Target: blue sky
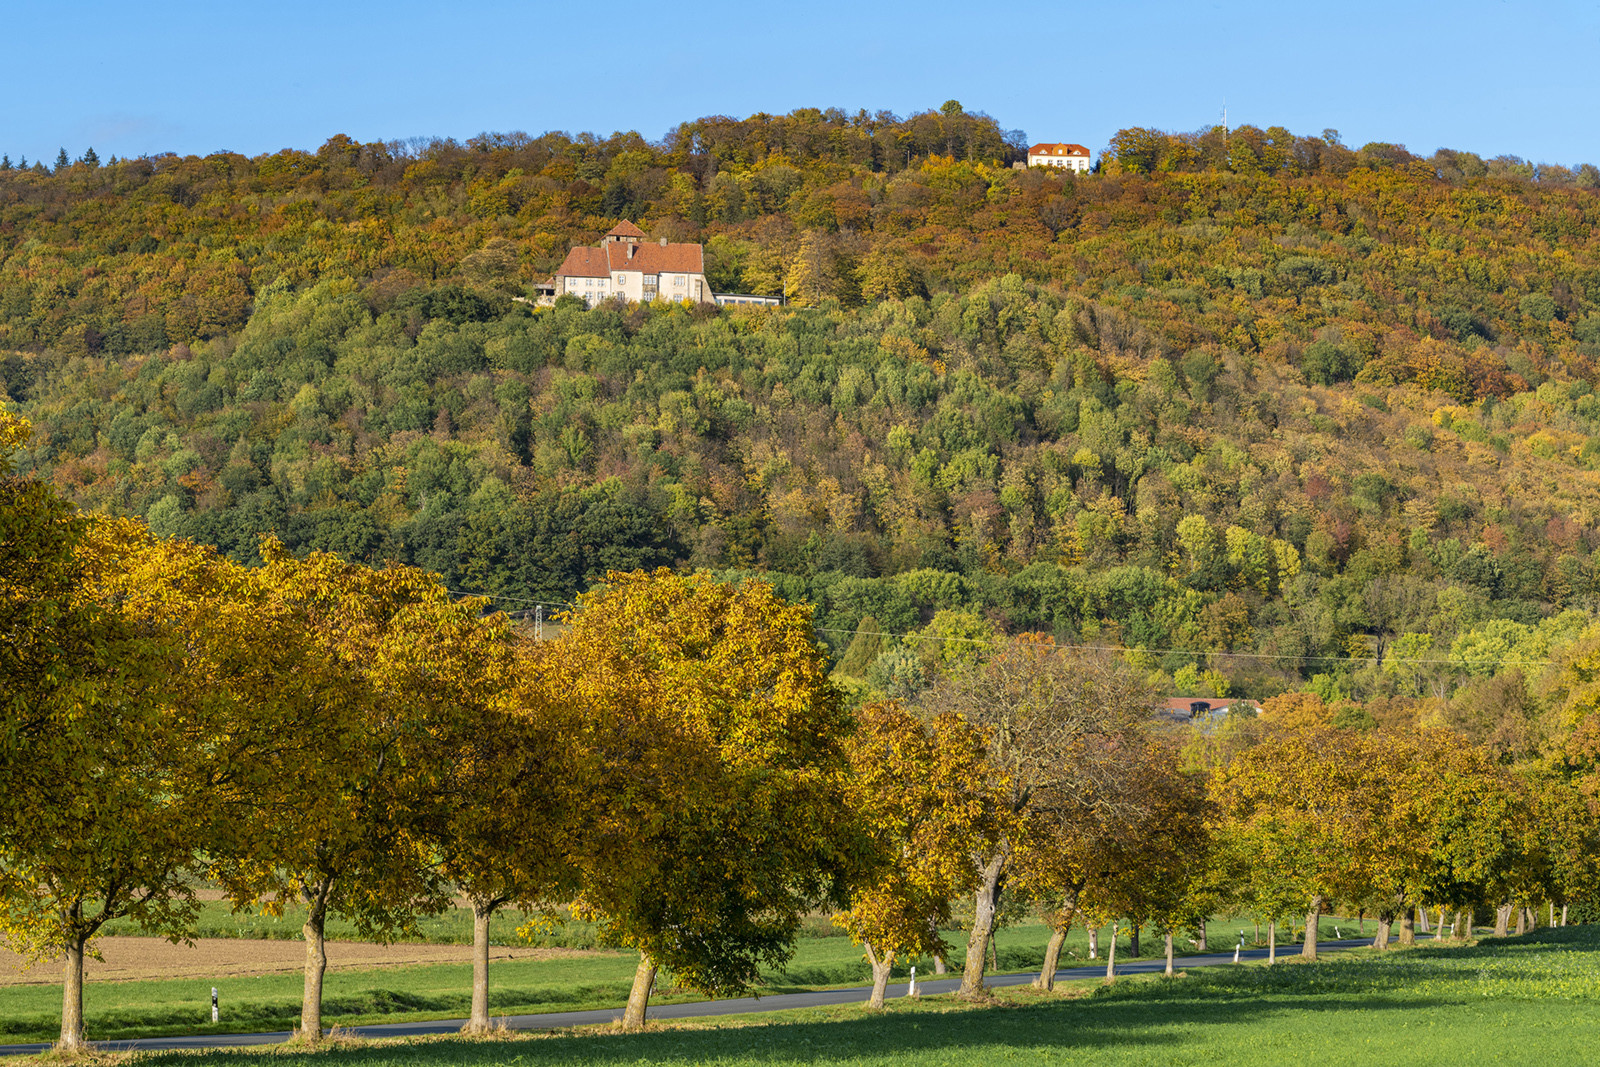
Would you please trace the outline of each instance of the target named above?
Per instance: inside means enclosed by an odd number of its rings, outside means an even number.
[[[811,106],[913,112],[953,98],[1039,140],[1077,140],[1098,152],[1117,129],[1134,124],[1187,131],[1218,122],[1226,101],[1230,123],[1281,124],[1300,134],[1337,128],[1348,145],[1393,140],[1425,154],[1440,146],[1567,164],[1600,161],[1599,1],[1588,3],[1181,3],[970,3],[874,4],[834,0],[784,5],[703,0],[662,22],[659,4],[287,1],[269,4],[9,0],[0,19],[11,45],[0,73],[0,152],[52,161],[61,146],[76,158],[89,145],[104,156],[314,148],[336,132],[368,141],[511,131],[636,129],[654,141],[682,119]]]

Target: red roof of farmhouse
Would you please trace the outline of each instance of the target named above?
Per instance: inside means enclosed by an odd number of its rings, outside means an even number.
[[[556,273],[556,277],[610,277],[605,250],[594,247],[576,247],[571,249]]]
[[[607,277],[614,271],[640,271],[646,274],[673,273],[704,274],[703,251],[701,244],[616,241],[606,241],[599,247],[576,247],[570,250],[562,264],[555,273],[556,277]],[[624,221],[606,235],[645,238],[645,234],[630,222]]]
[[[1091,154],[1089,149],[1082,145],[1069,143],[1042,143],[1031,147],[1027,150],[1029,155],[1048,155],[1087,156]]]

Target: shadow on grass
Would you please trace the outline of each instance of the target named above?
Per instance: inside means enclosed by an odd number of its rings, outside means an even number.
[[[697,1029],[649,1031],[641,1034],[593,1033],[478,1042],[450,1039],[411,1044],[326,1048],[318,1052],[276,1052],[274,1065],[301,1060],[342,1067],[387,1067],[415,1063],[468,1065],[593,1063],[614,1064],[788,1063],[798,1061],[816,1064],[940,1054],[940,1060],[965,1055],[980,1063],[1015,1053],[1051,1054],[1134,1047],[1158,1054],[1164,1048],[1193,1039],[1196,1029],[1242,1027],[1283,1012],[1357,1009],[1367,1013],[1428,1011],[1451,1002],[1445,1000],[1314,995],[1218,1001],[1215,997],[1191,995],[1183,981],[1143,984],[1143,995],[1116,995],[1042,1001],[969,1010],[942,1010],[936,1001],[907,1007],[900,1001],[887,1014],[863,1015],[855,1008],[843,1019]],[[189,1054],[141,1056],[140,1067],[195,1067],[204,1062],[238,1062],[234,1053],[200,1056]]]

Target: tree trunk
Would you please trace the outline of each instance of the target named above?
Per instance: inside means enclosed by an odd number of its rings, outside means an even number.
[[[472,1001],[470,1019],[462,1031],[474,1033],[484,1033],[490,1031],[488,966],[489,962],[489,931],[491,918],[501,905],[499,898],[482,902],[473,901],[474,919],[473,969]]]
[[[1314,896],[1307,914],[1305,936],[1301,954],[1303,958],[1315,960],[1317,956],[1318,938],[1319,933],[1318,926],[1322,909],[1324,902],[1322,896]]]
[[[322,991],[327,962],[325,947],[325,927],[327,903],[332,884],[332,877],[324,877],[315,888],[306,890],[307,915],[302,930],[306,948],[302,1010],[298,1039],[308,1043],[319,1043],[322,1037]]]
[[[964,998],[974,998],[983,995],[987,951],[994,927],[1003,880],[1006,856],[1003,850],[999,850],[986,862],[981,871],[982,881],[975,895],[975,916],[969,939],[959,995]]]
[[[1439,917],[1436,926],[1436,937],[1442,937],[1445,935],[1446,919],[1446,910],[1442,905],[1439,909]]]
[[[80,933],[74,933],[66,946],[63,979],[63,1002],[60,1035],[56,1048],[69,1051],[81,1051],[85,1046],[83,1011],[83,971],[84,949],[87,938]]]
[[[1568,925],[1568,905],[1564,904],[1561,913],[1560,924],[1563,928]]]
[[[1196,942],[1196,951],[1201,953],[1208,952],[1207,935],[1207,924],[1210,917],[1202,917],[1198,927]]]
[[[874,1010],[882,1010],[884,1006],[886,990],[891,974],[894,957],[893,952],[880,956],[869,943],[865,945],[872,971],[873,981],[868,1007]]]
[[[1165,953],[1166,961],[1165,974],[1170,977],[1175,973],[1174,968],[1174,953],[1173,936],[1170,926],[1165,933]]]
[[[1508,933],[1510,915],[1514,905],[1508,903],[1497,906],[1494,932],[1495,937],[1505,937]]]
[[[1268,961],[1269,965],[1275,964],[1276,958],[1276,919],[1269,921],[1269,954]]]
[[[648,1004],[658,967],[642,952],[621,1025],[623,1030],[637,1030],[642,1028],[645,1022]]]
[[[1098,927],[1092,927],[1087,929],[1088,943],[1088,958],[1093,959],[1098,959],[1099,937],[1099,931]]]
[[[1378,916],[1376,934],[1372,945],[1381,951],[1388,949],[1393,915],[1383,913]]]
[[[1415,944],[1416,924],[1416,911],[1408,905],[1404,910],[1401,920],[1401,928],[1398,942],[1403,946],[1410,946]]]
[[[1130,957],[1137,958],[1142,955],[1141,948],[1141,922],[1133,919],[1130,923]]]
[[[1113,921],[1110,928],[1109,946],[1107,956],[1106,983],[1111,985],[1115,980],[1115,964],[1117,937],[1117,923]]]
[[[942,953],[934,953],[933,958],[934,966],[936,975],[943,975],[947,973],[947,963]]]
[[[1419,905],[1416,910],[1419,917],[1419,923],[1418,928],[1420,932],[1425,934],[1429,932],[1429,916],[1427,908]]]
[[[1459,940],[1466,940],[1470,935],[1470,912],[1465,910],[1458,910],[1455,916],[1452,932],[1452,938]]]
[[[1055,974],[1058,968],[1060,952],[1069,928],[1059,927],[1052,930],[1051,936],[1047,944],[1043,962],[1039,976],[1033,984],[1037,988],[1048,991],[1053,989]]]

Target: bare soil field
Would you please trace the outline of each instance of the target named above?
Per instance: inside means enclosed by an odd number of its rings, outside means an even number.
[[[86,959],[86,979],[91,982],[259,975],[300,971],[304,967],[305,949],[302,941],[223,938],[197,940],[192,945],[174,944],[156,937],[108,936],[92,942],[104,956],[103,960]],[[408,943],[385,945],[373,943],[329,941],[326,947],[330,970],[365,969],[439,963],[470,963],[470,946]],[[26,959],[0,947],[0,986],[60,983],[60,960],[47,960],[28,967]],[[492,960],[533,959],[583,956],[593,953],[569,949],[494,946],[490,951]]]

